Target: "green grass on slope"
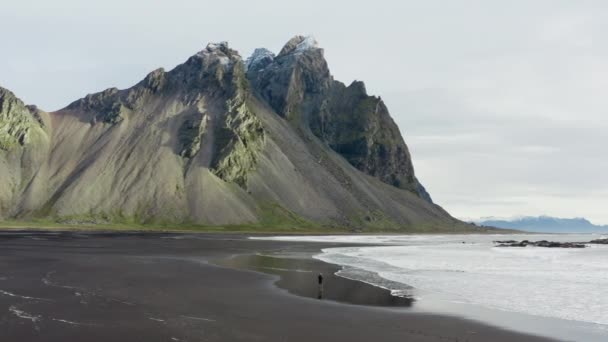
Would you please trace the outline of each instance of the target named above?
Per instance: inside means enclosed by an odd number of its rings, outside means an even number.
[[[110,223],[92,224],[88,223],[78,224],[72,224],[60,223],[50,220],[40,220],[25,221],[15,220],[0,221],[0,229],[17,229],[72,230],[88,230],[93,231],[100,230],[123,231],[177,232],[226,233],[245,233],[252,234],[256,233],[305,234],[338,233],[349,233],[349,230],[334,227],[320,226],[303,226],[282,224],[272,225],[265,225],[261,223],[216,226],[189,224],[162,224]]]
[[[60,230],[101,231],[105,230],[118,231],[182,232],[218,233],[275,234],[376,234],[384,233],[393,234],[440,234],[477,233],[510,233],[511,231],[503,230],[499,231],[490,229],[469,229],[456,224],[453,229],[439,228],[433,225],[421,225],[414,227],[403,227],[403,229],[394,229],[370,228],[356,229],[332,225],[308,225],[286,224],[282,223],[274,224],[255,223],[249,224],[215,226],[188,224],[153,224],[118,223],[88,224],[70,224],[60,223],[50,220],[38,220],[24,221],[14,220],[0,221],[0,229],[10,229],[23,230],[27,229],[44,230]]]
[[[411,226],[401,226],[389,220],[380,213],[373,213],[352,218],[347,226],[334,222],[318,223],[307,220],[276,203],[266,203],[260,206],[258,214],[259,222],[233,225],[203,225],[191,223],[156,222],[146,222],[133,218],[128,218],[121,215],[109,215],[104,213],[67,217],[43,218],[35,218],[28,220],[12,220],[0,221],[0,229],[38,229],[61,230],[92,230],[169,232],[192,232],[266,234],[272,233],[281,234],[346,234],[361,233],[365,234],[380,233],[398,234],[459,233],[489,233],[498,231],[489,228],[472,226],[464,223],[422,224]]]
[[[14,220],[0,221],[0,229],[41,229],[64,230],[102,230],[125,231],[154,231],[159,232],[164,231],[187,232],[250,233],[310,234],[329,233],[349,233],[348,229],[323,225],[308,221],[293,212],[288,210],[277,204],[267,203],[260,207],[258,214],[260,222],[230,225],[203,225],[192,223],[158,222],[149,222],[136,218],[125,217],[121,214],[114,215],[103,213],[65,217],[43,218],[36,218],[28,220]]]

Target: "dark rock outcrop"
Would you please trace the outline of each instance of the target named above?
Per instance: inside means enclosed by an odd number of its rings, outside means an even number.
[[[536,247],[557,248],[586,248],[585,243],[569,242],[556,242],[544,240],[538,241],[532,241],[524,240],[519,242],[514,240],[505,240],[501,241],[494,241],[497,245],[497,247],[523,247],[532,246]]]
[[[32,106],[27,106],[10,91],[0,87],[0,149],[5,150],[10,150],[19,146],[23,146],[29,143],[31,139],[31,132],[37,128],[42,128],[44,125],[36,107]]]
[[[11,92],[0,87],[0,219],[13,216],[19,213],[23,202],[36,197],[30,190],[35,177],[39,175],[48,155],[49,143],[48,131],[49,127],[48,115],[34,106],[27,106]]]
[[[398,128],[381,98],[368,95],[364,83],[357,80],[348,86],[332,78],[323,51],[312,37],[296,36],[287,43],[276,57],[264,50],[257,50],[249,60],[247,75],[254,89],[275,111],[298,127],[303,135],[310,133],[341,155],[356,168],[393,186],[413,192],[428,202],[432,202],[431,198],[415,175],[409,151]]]

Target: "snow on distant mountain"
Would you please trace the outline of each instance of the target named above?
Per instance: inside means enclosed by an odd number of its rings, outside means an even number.
[[[541,216],[537,217],[520,217],[508,219],[488,218],[482,218],[477,223],[481,225],[509,229],[514,229],[532,232],[555,233],[590,233],[597,232],[604,233],[608,232],[608,226],[596,225],[584,218],[559,218],[547,216]]]

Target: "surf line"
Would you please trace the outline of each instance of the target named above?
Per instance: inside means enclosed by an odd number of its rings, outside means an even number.
[[[0,294],[6,295],[7,296],[25,299],[34,300],[45,301],[50,302],[53,300],[41,298],[36,297],[24,296],[9,292],[8,291],[0,290]]]
[[[205,318],[189,316],[181,315],[181,317],[189,319],[205,321],[212,322],[216,322],[216,320]]]
[[[15,306],[10,306],[9,309],[10,312],[19,318],[24,319],[31,321],[36,331],[40,331],[40,329],[37,323],[41,320],[41,316],[37,315],[30,314],[24,311],[20,310]]]
[[[98,324],[86,323],[81,323],[67,320],[61,319],[51,318],[51,320],[58,322],[67,324],[71,325],[86,326],[95,326]]]

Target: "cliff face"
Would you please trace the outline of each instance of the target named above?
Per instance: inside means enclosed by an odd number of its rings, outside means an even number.
[[[296,36],[290,40],[276,57],[272,55],[266,50],[257,50],[251,58],[247,73],[255,91],[280,115],[288,119],[301,129],[303,134],[311,133],[349,161],[354,167],[391,185],[410,191],[431,202],[430,196],[426,192],[415,176],[410,154],[397,126],[392,119],[384,103],[380,98],[368,95],[363,82],[356,81],[347,86],[340,82],[333,80],[323,53],[314,39],[310,37]]]
[[[0,185],[0,219],[9,217],[18,214],[17,208],[20,202],[26,200],[30,195],[30,190],[33,185],[36,174],[48,154],[49,142],[46,127],[47,114],[32,106],[28,107],[10,91],[0,87]]]
[[[339,225],[356,228],[415,229],[428,226],[440,230],[463,226],[432,202],[415,177],[408,149],[381,99],[367,95],[363,84],[357,81],[347,87],[331,77],[322,51],[311,38],[294,37],[276,57],[269,50],[259,49],[246,62],[225,43],[211,44],[171,71],[155,70],[139,83],[126,90],[111,89],[88,95],[57,112],[47,113],[25,105],[8,91],[0,91],[0,175],[2,184],[9,184],[0,190],[0,216],[19,218],[44,217],[59,220],[91,220],[95,222],[150,222],[216,224],[267,223]]]

